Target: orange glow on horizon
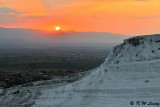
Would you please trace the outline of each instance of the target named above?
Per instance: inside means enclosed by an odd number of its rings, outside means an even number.
[[[134,35],[149,34],[160,33],[159,26],[160,28],[160,15],[159,17],[160,9],[160,5],[159,7],[160,1],[158,0],[92,0],[94,1],[88,0],[62,0],[58,1],[52,0],[27,0],[29,1],[23,0],[0,0],[0,20],[1,18],[0,25],[2,27],[17,28],[38,29],[47,31],[51,32],[63,29],[63,31],[72,31],[85,32],[89,31],[100,32],[106,32],[122,34],[127,35]],[[61,25],[61,27],[55,29],[55,25]]]

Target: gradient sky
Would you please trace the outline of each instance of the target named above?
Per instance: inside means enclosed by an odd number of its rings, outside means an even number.
[[[60,26],[62,30],[67,31],[71,30],[74,31],[86,32],[87,31],[104,32],[108,32],[121,34],[128,35],[134,35],[149,34],[160,33],[160,0],[0,0],[0,27],[17,28],[23,28],[40,29],[50,31],[54,31],[56,26]]]

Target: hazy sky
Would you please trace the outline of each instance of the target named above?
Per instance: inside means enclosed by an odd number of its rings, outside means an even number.
[[[62,30],[67,31],[69,30],[85,32],[85,31],[108,32],[129,35],[134,35],[147,34],[160,33],[160,0],[0,0],[0,27],[19,28],[23,28],[40,29],[50,31],[54,31],[56,26],[60,26]]]

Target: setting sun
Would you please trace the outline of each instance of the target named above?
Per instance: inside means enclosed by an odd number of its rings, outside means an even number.
[[[90,31],[97,32],[107,32],[126,35],[138,35],[151,34],[160,33],[159,29],[160,27],[160,19],[159,15],[160,11],[160,0],[0,0],[0,27],[11,28],[39,29],[44,31],[67,31],[86,32]]]
[[[55,29],[56,29],[56,31],[60,30],[61,29],[58,25]]]

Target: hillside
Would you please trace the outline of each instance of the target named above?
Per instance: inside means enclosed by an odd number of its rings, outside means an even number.
[[[45,85],[41,86],[27,87],[16,87],[8,89],[3,91],[2,95],[0,98],[0,105],[9,107],[20,106],[47,107],[133,107],[131,106],[137,107],[141,106],[146,107],[151,107],[159,104],[160,92],[160,70],[159,72],[160,66],[160,35],[150,35],[146,36],[141,36],[127,39],[121,44],[113,48],[108,57],[103,64],[99,67],[90,71],[91,73],[86,76],[78,81],[73,83],[61,86]]]

